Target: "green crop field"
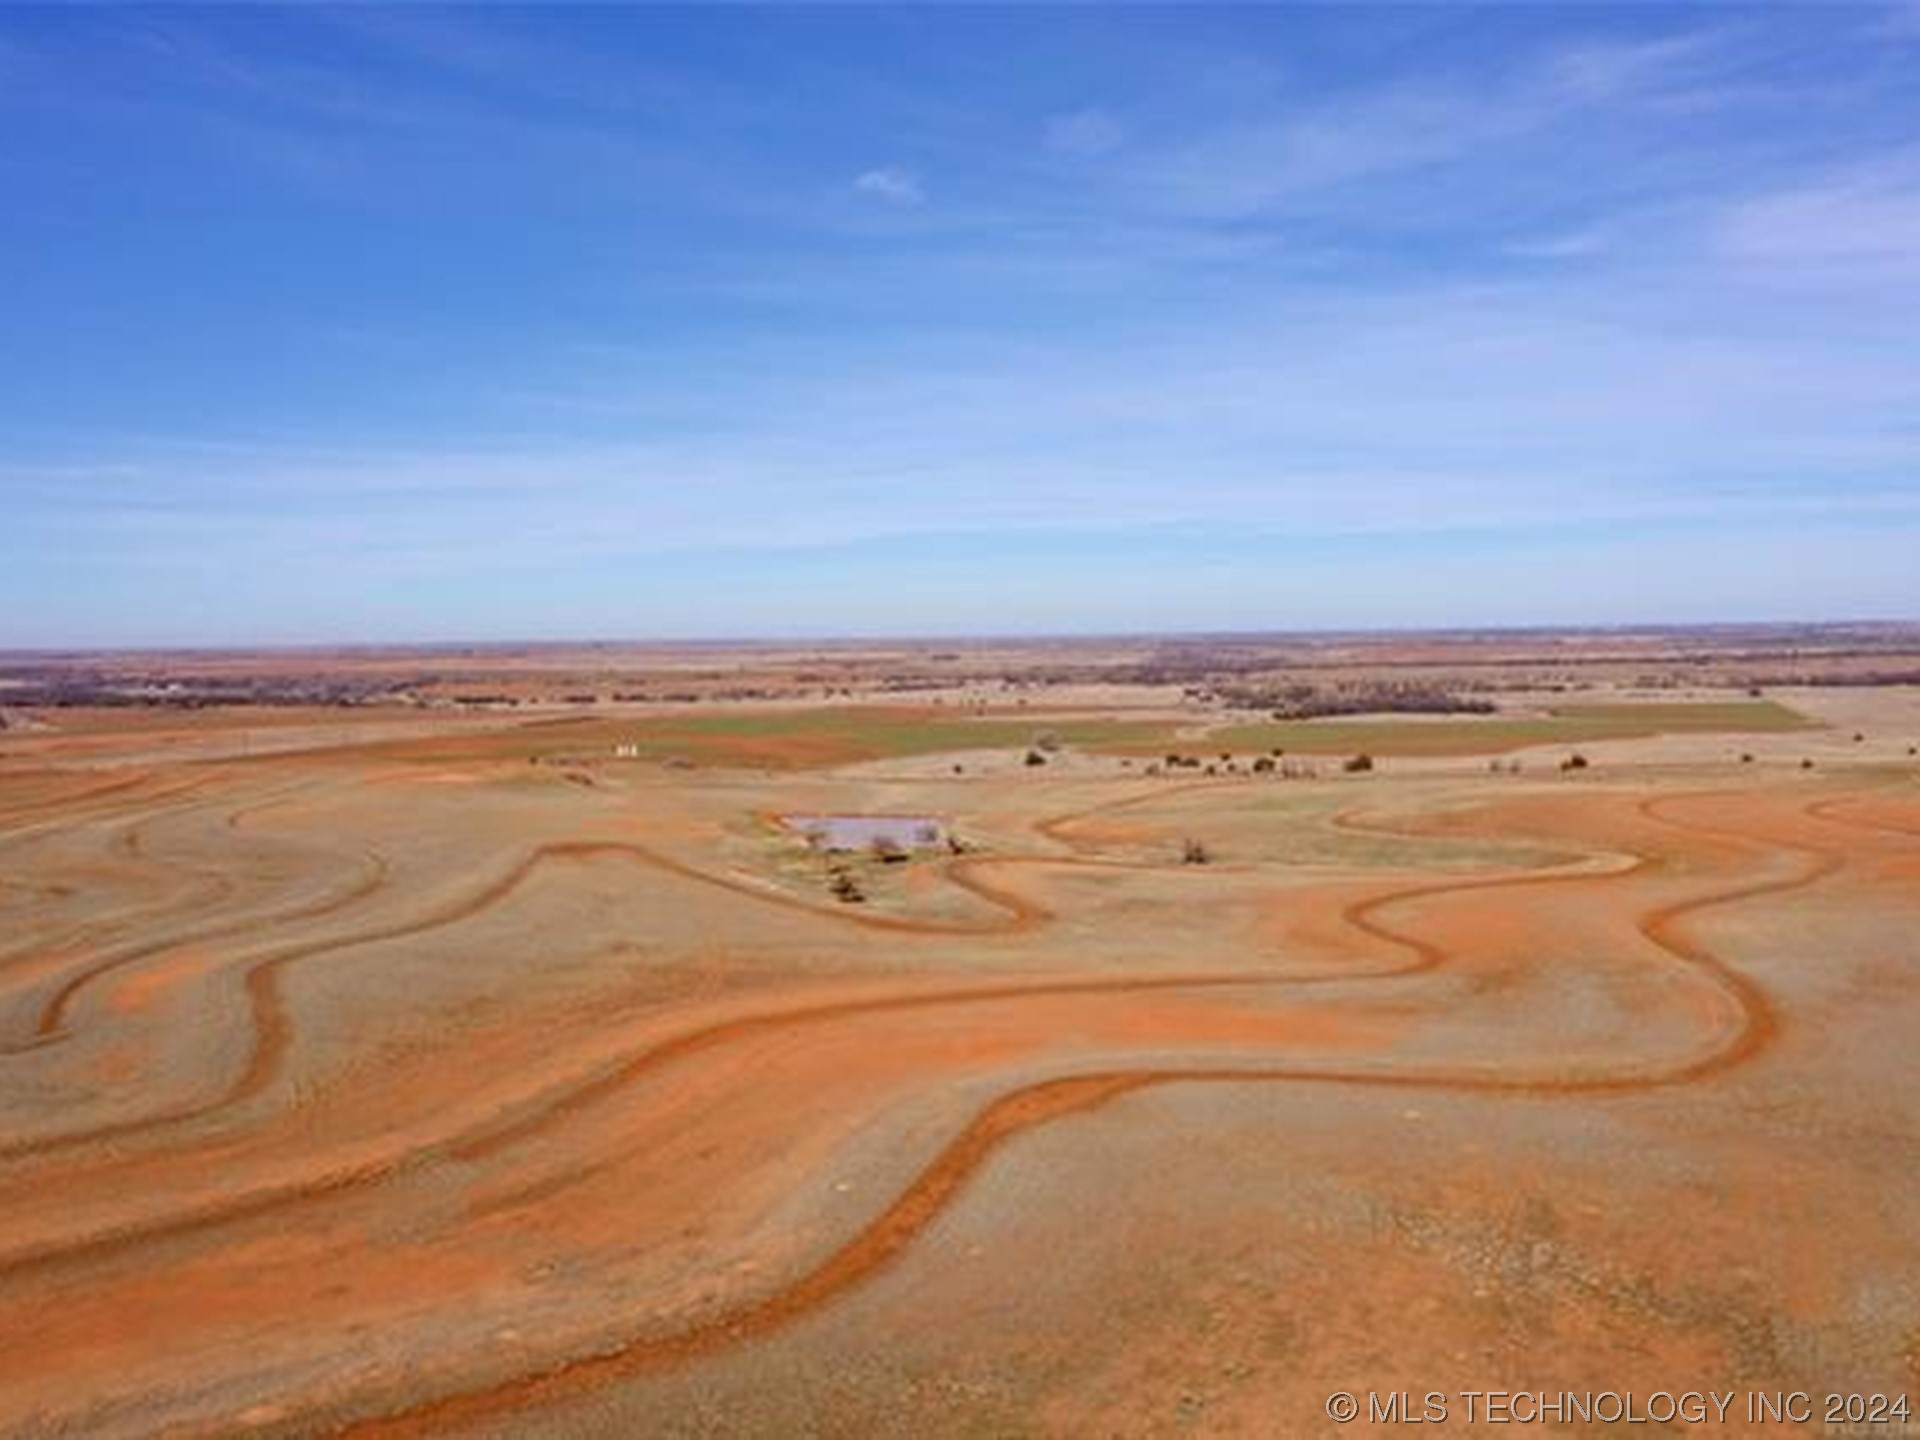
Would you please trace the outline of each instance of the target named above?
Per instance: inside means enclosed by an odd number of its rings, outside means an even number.
[[[1439,756],[1498,753],[1526,746],[1690,732],[1751,733],[1809,728],[1811,722],[1772,701],[1571,705],[1541,716],[1262,722],[1227,725],[1198,738],[1179,738],[1178,727],[1166,721],[1093,718],[969,716],[924,706],[887,705],[709,711],[625,717],[589,714],[544,719],[478,735],[440,737],[376,747],[414,759],[440,761],[489,758],[610,759],[615,746],[633,746],[635,758],[723,766],[809,768],[965,750],[1026,748],[1049,734],[1065,745],[1116,756],[1263,754],[1276,749],[1305,755]]]
[[[1533,745],[1581,743],[1679,733],[1764,733],[1816,728],[1804,717],[1771,701],[1572,705],[1556,708],[1546,715],[1523,717],[1465,717],[1431,720],[1319,720],[1262,722],[1224,727],[1183,748],[1190,753],[1259,754],[1278,749],[1301,754],[1346,755],[1363,752],[1387,756],[1444,756],[1500,753]]]
[[[1149,750],[1166,742],[1173,728],[1154,721],[987,718],[972,718],[927,707],[891,706],[845,706],[824,708],[740,710],[629,717],[586,715],[546,719],[483,735],[403,743],[392,748],[414,759],[438,761],[487,758],[610,759],[615,746],[633,746],[636,758],[725,766],[808,768],[962,750],[1026,748],[1047,734],[1066,744],[1110,751]]]

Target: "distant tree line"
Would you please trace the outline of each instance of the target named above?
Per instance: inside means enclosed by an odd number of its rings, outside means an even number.
[[[1265,710],[1276,720],[1294,720],[1369,713],[1490,714],[1497,708],[1492,700],[1422,681],[1360,679],[1324,684],[1297,681],[1276,685],[1229,685],[1216,688],[1217,697],[1233,708]]]

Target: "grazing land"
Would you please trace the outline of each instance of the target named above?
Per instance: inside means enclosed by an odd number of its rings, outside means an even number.
[[[1462,719],[1342,721],[1286,721],[1225,726],[1213,736],[1224,749],[1257,751],[1273,747],[1311,754],[1466,755],[1503,752],[1547,744],[1576,744],[1608,739],[1646,738],[1667,734],[1748,734],[1812,728],[1807,720],[1775,702],[1700,702],[1678,704],[1580,705],[1547,707],[1540,715],[1516,719]]]
[[[1379,1432],[1326,1419],[1333,1391],[1920,1392],[1920,631],[1878,627],[731,647],[552,646],[245,654],[0,655],[0,1433],[27,1435],[1298,1435]],[[830,817],[869,845],[818,844],[792,817]]]

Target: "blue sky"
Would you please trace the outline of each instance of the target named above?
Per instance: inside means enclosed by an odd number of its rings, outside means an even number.
[[[1369,5],[1238,8],[3,8],[0,14],[0,645],[1234,629],[1920,616],[1920,6]]]

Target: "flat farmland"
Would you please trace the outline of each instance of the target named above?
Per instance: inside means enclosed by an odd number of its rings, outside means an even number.
[[[1573,704],[1539,715],[1247,726],[1173,705],[971,713],[897,702],[494,717],[335,716],[291,750],[229,744],[256,716],[37,713],[0,755],[0,1427],[18,1435],[1334,1434],[1322,1403],[1334,1389],[1920,1390],[1920,1106],[1911,1039],[1920,1015],[1920,706],[1894,689],[1823,713],[1820,700]],[[1374,775],[1148,774],[1135,749],[1248,750],[1279,729],[1429,762]],[[819,851],[779,816],[927,816],[952,843],[912,854]],[[1572,775],[1549,763],[1571,742],[1608,741],[1607,760]],[[1541,746],[1523,773],[1487,773],[1486,753]],[[1701,736],[1758,760],[1674,757]],[[153,751],[156,726],[191,738],[187,759]]]
[[[1672,734],[1774,734],[1818,727],[1786,707],[1772,701],[1555,705],[1540,715],[1517,718],[1476,716],[1405,719],[1271,721],[1224,726],[1212,735],[1222,749],[1235,752],[1285,751],[1325,755],[1453,756],[1502,754],[1539,745],[1570,745]]]
[[[1176,728],[1167,722],[1117,719],[1054,719],[954,715],[933,706],[874,706],[762,707],[741,711],[611,717],[549,718],[460,739],[431,738],[397,747],[400,755],[432,761],[478,756],[515,756],[531,759],[597,758],[621,746],[630,748],[631,758],[723,766],[805,770],[879,759],[983,749],[1027,749],[1042,736],[1095,748],[1150,747],[1172,738]]]

